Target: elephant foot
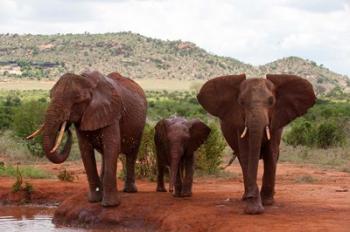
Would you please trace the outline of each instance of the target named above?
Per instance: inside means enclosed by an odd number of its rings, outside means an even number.
[[[266,197],[268,196],[261,196],[262,200],[262,204],[265,206],[270,206],[274,204],[274,198],[271,196]]]
[[[184,185],[181,192],[182,197],[191,197],[192,195],[192,190],[191,185]]]
[[[250,215],[257,214],[262,214],[264,212],[264,208],[261,202],[260,198],[249,198],[247,199],[246,200],[246,207],[244,211],[247,214],[252,214]]]
[[[88,201],[92,203],[97,202],[103,201],[102,200],[102,193],[100,189],[97,188],[93,190],[88,193]]]
[[[180,197],[178,198],[182,197],[181,193],[179,192],[173,192],[172,196],[173,194],[173,197]]]
[[[181,195],[183,197],[191,197],[192,196],[192,192],[190,191],[185,191],[187,192],[182,192]]]
[[[248,199],[247,194],[245,191],[241,198],[242,201],[246,201]]]
[[[125,192],[130,193],[134,193],[138,192],[137,188],[135,184],[136,183],[127,183],[129,184],[125,184],[125,186],[123,190]]]
[[[156,191],[159,192],[167,192],[167,191],[164,186],[157,185]]]
[[[101,204],[104,207],[111,207],[120,205],[121,201],[120,202],[120,198],[117,192],[112,192],[114,193],[109,193],[104,195]]]

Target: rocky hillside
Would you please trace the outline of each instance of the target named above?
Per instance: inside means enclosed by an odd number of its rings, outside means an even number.
[[[319,94],[327,93],[335,89],[348,91],[350,87],[350,80],[346,77],[319,66],[314,62],[295,57],[284,58],[262,66],[255,67],[232,58],[217,56],[209,53],[190,42],[176,41],[165,41],[146,37],[141,35],[127,32],[119,33],[95,34],[37,35],[28,35],[4,34],[0,35],[0,78],[5,81],[12,78],[55,79],[66,71],[78,72],[87,67],[96,68],[105,73],[116,71],[120,72],[124,75],[137,78],[192,80],[205,80],[219,75],[239,73],[245,73],[250,76],[262,76],[267,73],[292,73],[300,75],[310,80]]]

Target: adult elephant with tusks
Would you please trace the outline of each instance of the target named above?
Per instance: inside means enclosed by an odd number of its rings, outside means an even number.
[[[50,101],[42,127],[26,138],[30,139],[39,134],[43,134],[43,148],[47,158],[54,163],[62,163],[68,158],[72,143],[72,136],[69,128],[73,123],[75,127],[82,159],[87,175],[89,186],[88,201],[93,202],[100,202],[104,206],[116,206],[120,204],[116,183],[116,168],[118,156],[121,152],[126,155],[126,174],[124,192],[136,192],[134,169],[138,150],[145,122],[147,106],[145,95],[140,86],[130,79],[123,77],[118,73],[112,73],[106,76],[97,71],[86,71],[78,75],[69,72],[61,76],[50,92]],[[97,170],[94,149],[102,154],[102,164],[100,177]],[[65,132],[67,133],[67,140],[60,152],[59,147]]]
[[[274,190],[275,184],[276,166],[279,155],[279,148],[283,127],[296,118],[306,113],[308,109],[314,105],[316,98],[311,84],[306,80],[300,77],[293,75],[266,75],[266,78],[256,78],[246,79],[245,74],[218,77],[210,80],[203,85],[197,97],[200,104],[211,114],[220,118],[221,129],[226,140],[237,156],[241,166],[243,174],[245,192],[242,198],[246,203],[245,212],[249,214],[259,214],[264,212],[264,205],[272,205],[274,201]],[[264,165],[264,171],[261,191],[260,192],[257,183],[257,174],[259,159],[263,159]]]

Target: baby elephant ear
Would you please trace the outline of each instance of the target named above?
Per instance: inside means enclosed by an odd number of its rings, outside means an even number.
[[[123,109],[122,101],[120,96],[113,86],[113,84],[106,77],[96,71],[91,73],[85,73],[82,77],[89,79],[90,82],[94,83],[94,86],[90,90],[92,96],[90,101],[82,117],[80,125],[80,129],[86,131],[90,131],[99,129],[107,126],[119,120],[121,117]]]
[[[190,138],[189,145],[188,149],[193,152],[198,149],[201,144],[203,144],[208,137],[211,131],[211,129],[205,124],[199,120],[198,119],[194,119],[189,122],[190,124],[189,130],[190,132]]]
[[[277,75],[267,74],[266,77],[269,80],[275,85],[276,90],[276,105],[275,105],[271,120],[271,129],[278,129],[283,127],[296,118],[305,114],[309,108],[315,104],[316,98],[313,88],[310,82],[298,76],[285,74]]]
[[[239,107],[237,100],[238,98],[240,85],[246,78],[245,73],[240,75],[232,75],[217,77],[212,79],[208,81],[201,87],[200,91],[197,96],[198,101],[203,107],[206,111],[215,116],[222,118],[230,111],[238,111]]]

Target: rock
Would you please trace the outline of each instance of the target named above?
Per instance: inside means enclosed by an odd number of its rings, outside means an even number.
[[[74,196],[73,196],[62,202],[55,212],[53,222],[57,225],[90,228],[102,227],[104,228],[113,227],[113,229],[122,229],[120,230],[131,229],[137,231],[146,228],[153,228],[154,226],[146,220],[144,210],[141,210],[137,204],[128,204],[128,200],[124,198],[130,198],[125,194],[120,194],[123,199],[122,204],[117,207],[110,207],[106,208],[102,207],[100,203],[89,203],[86,196],[86,193],[80,193]]]

